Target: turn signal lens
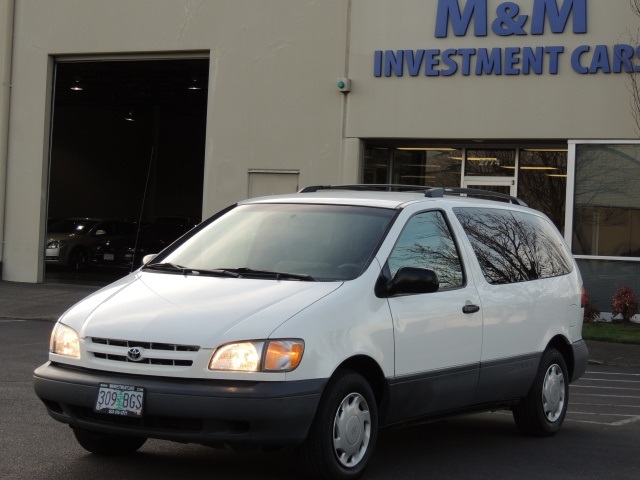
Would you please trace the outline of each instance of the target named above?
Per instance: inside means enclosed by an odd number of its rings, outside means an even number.
[[[301,361],[304,350],[304,342],[301,340],[281,340],[269,342],[265,362],[265,370],[270,371],[290,371],[295,369]]]
[[[586,291],[583,286],[582,290],[581,307],[581,308],[585,308],[587,306],[588,302],[588,296]]]
[[[71,328],[63,324],[58,322],[52,332],[50,342],[50,352],[56,354],[78,359],[80,358],[79,338],[77,332]]]

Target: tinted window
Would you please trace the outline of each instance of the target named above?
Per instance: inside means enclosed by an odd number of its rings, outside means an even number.
[[[402,267],[414,267],[427,268],[433,270],[437,273],[441,289],[461,287],[464,283],[464,278],[461,264],[457,249],[448,226],[442,213],[438,211],[422,212],[414,216],[407,222],[389,258],[388,263],[392,277]]]
[[[163,261],[198,269],[224,269],[245,268],[284,273],[307,274],[319,280],[346,280],[356,278],[366,265],[389,223],[395,214],[395,210],[378,208],[332,205],[274,204],[254,204],[237,207],[212,222],[176,248]]]
[[[490,284],[500,284],[520,282],[568,274],[572,268],[566,249],[559,235],[549,222],[537,216],[520,212],[497,209],[469,208],[455,208],[454,211],[468,236],[485,278]]]

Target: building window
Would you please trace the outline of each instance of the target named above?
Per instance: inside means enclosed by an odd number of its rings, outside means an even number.
[[[466,153],[465,168],[465,176],[500,177],[514,177],[516,165],[515,160],[516,149],[468,149]]]
[[[584,255],[618,257],[640,257],[640,145],[615,145],[585,144],[576,146],[576,156],[575,193],[572,248],[575,255]]]
[[[439,187],[460,186],[462,162],[462,150],[453,148],[441,147],[403,147],[391,148],[367,145],[365,151],[363,182],[369,184],[386,184],[413,185]]]
[[[545,213],[554,223],[560,231],[564,232],[565,214],[565,207],[567,172],[567,148],[562,149],[524,149],[519,151],[518,197],[524,200],[529,206]]]

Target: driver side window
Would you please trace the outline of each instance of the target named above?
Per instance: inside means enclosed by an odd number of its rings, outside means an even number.
[[[465,283],[459,254],[447,223],[441,211],[430,211],[415,215],[406,224],[388,260],[388,265],[393,277],[401,267],[416,267],[430,269],[436,271],[440,284],[440,290],[462,287]]]

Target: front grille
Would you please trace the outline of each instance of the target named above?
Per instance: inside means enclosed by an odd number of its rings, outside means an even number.
[[[190,345],[183,345],[149,342],[92,337],[89,349],[95,358],[112,361],[121,362],[129,362],[137,364],[143,364],[167,366],[188,367],[193,365],[193,359],[184,357],[193,357],[188,353],[197,353],[201,347]],[[141,359],[137,360],[133,360],[127,356],[127,352],[133,347],[138,347],[144,350],[145,353]]]

